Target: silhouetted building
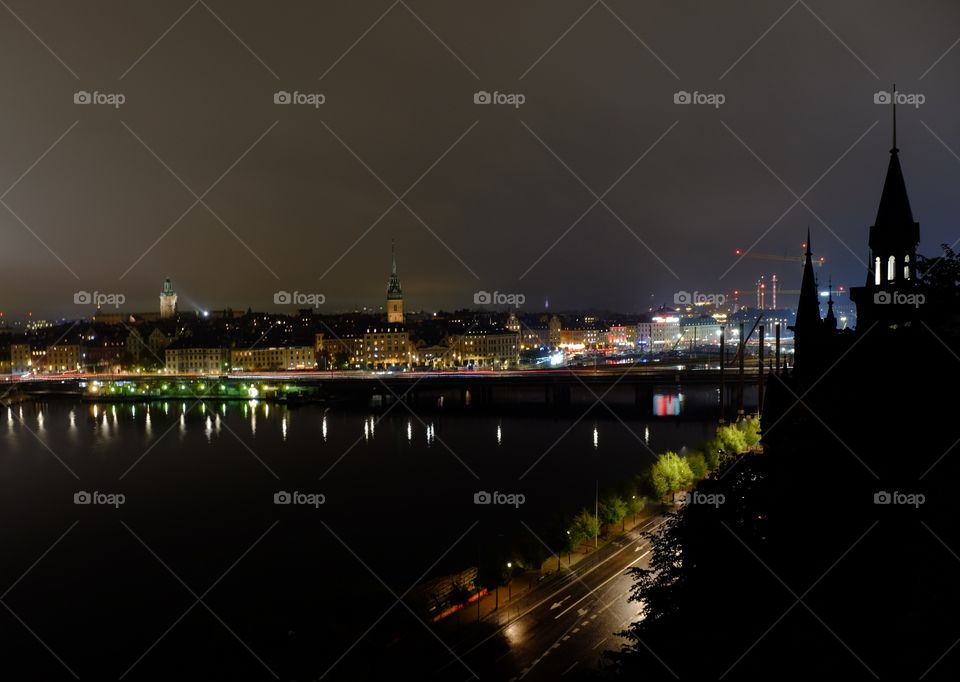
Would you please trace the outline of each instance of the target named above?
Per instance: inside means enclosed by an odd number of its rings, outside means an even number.
[[[894,107],[893,130],[893,142],[886,176],[875,223],[870,229],[869,244],[871,259],[865,286],[850,289],[851,298],[857,306],[858,329],[862,330],[878,322],[887,325],[908,324],[917,319],[919,313],[918,290],[916,279],[916,248],[919,242],[919,223],[914,220],[899,159],[899,150],[896,143],[896,116]]]

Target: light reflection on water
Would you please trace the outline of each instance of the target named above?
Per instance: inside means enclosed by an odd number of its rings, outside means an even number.
[[[668,449],[699,446],[710,434],[708,421],[670,422],[651,417],[635,419],[602,419],[582,424],[574,418],[547,418],[486,415],[463,416],[411,415],[332,410],[317,405],[294,408],[253,399],[245,401],[215,403],[175,401],[147,403],[24,403],[8,409],[3,433],[11,445],[30,446],[22,435],[30,428],[37,436],[54,440],[66,434],[71,445],[93,437],[95,443],[130,443],[133,449],[158,441],[174,430],[182,442],[199,435],[208,446],[215,446],[227,430],[236,438],[257,439],[257,448],[269,453],[281,445],[294,447],[290,452],[314,452],[319,447],[345,448],[340,444],[358,441],[382,453],[394,452],[400,444],[415,449],[432,448],[440,437],[440,426],[444,426],[442,451],[458,440],[462,448],[485,454],[501,449],[507,456],[521,452],[535,458],[554,441],[577,457],[584,454],[584,447],[603,455],[640,449],[648,455],[641,442],[658,452]],[[566,438],[567,430],[584,435]],[[542,444],[534,437],[542,435]],[[380,438],[382,428],[387,437]]]

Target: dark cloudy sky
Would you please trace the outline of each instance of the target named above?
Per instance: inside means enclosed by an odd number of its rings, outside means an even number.
[[[323,292],[329,311],[382,303],[393,236],[409,308],[469,306],[477,289],[524,293],[528,308],[604,308],[635,312],[671,299],[677,289],[717,292],[750,287],[760,274],[777,272],[786,287],[796,287],[800,269],[785,262],[746,259],[730,270],[737,246],[762,254],[797,255],[807,224],[835,282],[850,285],[864,281],[867,231],[874,217],[890,148],[890,108],[874,105],[874,94],[895,80],[901,93],[923,94],[923,105],[899,107],[899,146],[924,253],[959,238],[960,187],[960,44],[960,4],[946,0],[828,2],[824,0],[716,2],[370,0],[245,2],[4,0],[0,12],[0,305],[9,320],[33,313],[75,317],[74,291],[123,292],[131,309],[155,309],[163,277],[173,278],[183,308],[235,306],[273,309],[274,291]],[[524,94],[522,107],[473,104],[478,90]],[[274,104],[278,90],[324,94],[321,107]],[[722,106],[674,104],[675,91],[723,94]],[[76,91],[123,94],[122,106],[74,104]]]

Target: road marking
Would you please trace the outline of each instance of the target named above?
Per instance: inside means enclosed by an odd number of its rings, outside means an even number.
[[[595,644],[592,648],[592,649],[596,649],[608,639],[610,638],[608,637],[604,637]]]
[[[554,603],[550,606],[550,610],[553,610],[563,605],[564,602],[568,599],[572,597],[572,595],[567,595],[567,596],[560,600]]]
[[[570,585],[563,585],[545,597],[511,620],[501,625],[489,635],[466,650],[462,655],[467,655],[482,646],[511,625],[525,617],[561,592],[567,589]],[[642,527],[636,527],[629,532],[633,537],[660,527],[669,520],[665,517],[655,517],[641,524]],[[614,558],[630,546],[625,547],[617,550],[601,562],[593,566],[579,575],[581,579],[601,566]],[[436,671],[437,672],[448,667],[451,663],[447,663]],[[571,571],[567,578],[573,576],[577,571]]]
[[[576,634],[581,629],[578,627],[574,629],[573,629],[571,633],[572,634]]]
[[[591,596],[598,590],[605,585],[615,579],[623,576],[623,573],[617,572],[612,576],[579,599],[554,617],[555,621],[565,614],[585,599]],[[650,553],[649,550],[635,559],[627,565],[627,567],[631,566],[647,556]]]
[[[564,676],[572,670],[578,663],[579,662],[575,662],[567,668],[560,676]]]

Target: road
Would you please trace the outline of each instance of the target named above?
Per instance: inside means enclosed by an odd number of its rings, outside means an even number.
[[[664,517],[655,517],[576,565],[574,570],[512,604],[509,609],[492,615],[495,631],[486,633],[480,641],[466,640],[452,648],[482,680],[520,681],[555,680],[574,675],[580,667],[594,669],[604,649],[617,649],[624,640],[614,635],[639,617],[640,604],[627,601],[633,582],[625,570],[633,566],[649,567],[650,545],[640,534],[664,523]],[[435,672],[433,677],[439,679],[472,679],[472,675],[458,662],[452,660]]]

